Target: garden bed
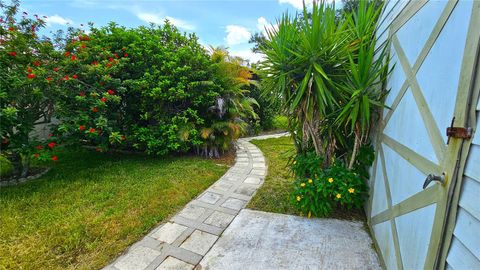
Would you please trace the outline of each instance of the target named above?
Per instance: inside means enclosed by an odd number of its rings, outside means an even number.
[[[8,269],[98,269],[104,266],[130,245],[138,240],[152,228],[173,214],[224,174],[233,160],[232,156],[209,160],[189,156],[156,158],[140,155],[117,154],[113,153],[103,154],[80,148],[80,149],[57,151],[59,160],[47,174],[37,180],[17,186],[0,188],[1,201],[0,216],[2,223],[0,231],[0,265]]]
[[[295,149],[291,137],[282,137],[262,140],[252,140],[251,142],[261,149],[266,159],[268,167],[268,173],[264,183],[252,199],[247,207],[251,209],[262,211],[277,213],[296,215],[301,215],[292,203],[291,194],[293,191],[294,178],[287,165],[290,156],[294,155]],[[350,220],[365,220],[365,215],[362,210],[352,209],[349,210],[338,208],[332,212],[331,218]]]

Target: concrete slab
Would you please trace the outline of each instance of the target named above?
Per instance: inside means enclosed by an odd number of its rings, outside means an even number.
[[[160,264],[161,265],[154,270],[189,270],[193,269],[194,266],[190,264],[184,262],[176,258],[169,256]]]
[[[152,237],[162,242],[165,242],[170,244],[182,234],[187,228],[187,227],[174,223],[169,222],[165,224],[154,233],[153,232]]]
[[[205,203],[214,204],[222,197],[220,194],[209,192],[205,192],[198,200],[205,202]]]
[[[196,253],[201,255],[205,255],[207,252],[212,246],[214,244],[218,237],[215,235],[200,231],[199,230],[195,230],[189,237],[190,238],[186,239],[180,247],[185,249]]]
[[[232,221],[235,216],[233,215],[228,214],[216,211],[212,214],[212,215],[205,220],[204,223],[207,224],[222,228],[223,228],[227,227],[230,222]]]
[[[120,270],[142,270],[146,268],[150,263],[154,261],[155,258],[161,254],[161,252],[147,247],[139,246],[132,249],[123,257],[118,260],[114,266],[115,267]]]
[[[356,222],[331,219],[310,219],[293,216],[256,211],[244,209],[238,215],[198,265],[200,269],[214,270],[219,269],[260,269],[264,270],[285,269],[381,269],[376,253],[373,248],[371,238],[365,230],[362,222]]]
[[[179,216],[189,219],[194,220],[198,219],[200,216],[204,214],[206,210],[205,208],[193,205],[189,204],[191,205],[186,206],[179,214]]]

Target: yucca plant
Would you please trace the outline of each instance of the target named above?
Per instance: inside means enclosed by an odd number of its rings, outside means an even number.
[[[375,31],[380,10],[375,8],[371,2],[362,0],[355,14],[344,14],[339,18],[334,4],[329,4],[324,1],[314,1],[311,10],[304,7],[302,15],[292,16],[286,13],[277,21],[278,27],[267,30],[267,38],[260,48],[261,52],[265,54],[265,59],[259,66],[263,76],[266,93],[275,98],[283,100],[284,108],[289,118],[289,126],[294,135],[298,153],[313,150],[324,158],[324,167],[328,167],[337,156],[347,159],[349,153],[349,166],[354,163],[358,149],[366,140],[373,111],[378,108],[385,93],[382,86],[387,73],[387,56],[384,50],[380,48],[381,53],[375,52]]]
[[[386,93],[383,85],[389,72],[388,67],[388,57],[385,45],[375,48],[376,41],[375,37],[376,23],[381,9],[375,9],[375,4],[361,1],[358,8],[357,12],[345,17],[355,43],[355,44],[349,52],[349,65],[346,66],[345,79],[340,85],[339,89],[346,98],[346,102],[342,107],[335,121],[338,126],[347,128],[349,134],[354,134],[354,143],[348,166],[351,170],[354,164],[359,148],[367,141],[373,112],[384,106],[382,101]]]

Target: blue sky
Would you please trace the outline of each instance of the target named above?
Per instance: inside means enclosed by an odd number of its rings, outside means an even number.
[[[260,56],[253,54],[250,50],[252,44],[248,44],[248,40],[253,33],[261,31],[266,27],[270,27],[281,14],[287,10],[294,13],[300,10],[302,5],[302,0],[264,0],[260,1],[244,0],[227,1],[213,0],[145,0],[141,1],[121,0],[24,0],[21,4],[21,11],[27,11],[28,13],[48,16],[46,33],[71,26],[80,27],[81,23],[85,25],[89,22],[93,22],[97,27],[105,25],[110,21],[114,21],[121,25],[129,27],[134,27],[152,22],[160,24],[167,18],[183,31],[196,32],[202,44],[218,46],[223,45],[229,48],[231,53],[256,62]]]

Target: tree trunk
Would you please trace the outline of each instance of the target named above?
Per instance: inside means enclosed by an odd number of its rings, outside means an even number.
[[[22,165],[21,171],[20,178],[24,178],[28,176],[30,168],[30,156],[27,154],[21,154],[21,167]]]
[[[355,138],[354,147],[353,149],[351,158],[349,164],[348,169],[352,169],[355,162],[357,153],[359,149],[361,143],[361,139],[359,136],[360,131],[359,130],[358,126],[356,127]]]

